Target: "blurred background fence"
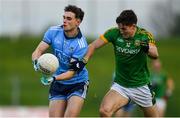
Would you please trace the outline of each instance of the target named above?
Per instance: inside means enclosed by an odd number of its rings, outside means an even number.
[[[180,25],[179,21],[180,17],[180,9],[179,7],[180,1],[178,0],[132,0],[77,0],[0,0],[0,17],[1,15],[0,23],[0,35],[14,35],[16,36],[23,33],[34,34],[38,35],[43,32],[48,26],[53,25],[62,24],[62,18],[64,7],[68,4],[74,4],[79,6],[85,11],[85,15],[83,23],[81,25],[83,32],[87,35],[92,36],[96,36],[100,34],[108,28],[116,25],[115,20],[116,18],[123,9],[133,9],[136,13],[139,19],[138,25],[145,27],[152,32],[157,36],[165,36],[179,32],[178,26]]]
[[[85,12],[85,16],[81,26],[82,31],[87,37],[89,42],[95,39],[107,29],[113,26],[116,26],[115,21],[116,18],[123,9],[133,9],[136,13],[139,19],[138,25],[147,29],[152,32],[155,36],[159,50],[161,60],[164,68],[173,78],[175,82],[175,90],[172,97],[168,100],[168,106],[166,116],[180,116],[179,110],[180,106],[179,94],[180,90],[179,84],[180,84],[180,39],[180,7],[179,9],[180,1],[178,0],[123,0],[49,0],[0,0],[0,112],[0,116],[6,116],[1,114],[1,113],[5,113],[6,108],[14,108],[17,110],[21,105],[24,110],[29,111],[29,108],[35,108],[39,107],[43,109],[45,106],[45,115],[47,115],[48,99],[48,87],[41,85],[39,79],[41,75],[33,70],[31,59],[31,54],[40,41],[42,40],[43,34],[49,26],[54,25],[61,24],[64,7],[69,4],[73,4],[82,8]],[[87,67],[89,71],[90,85],[86,102],[80,116],[98,116],[98,108],[103,97],[108,90],[112,80],[112,74],[114,67],[114,58],[112,45],[108,45],[96,52],[93,59],[88,63]],[[141,112],[137,110],[133,116],[142,116]],[[28,114],[30,112],[24,112]],[[23,116],[20,113],[19,116]],[[18,114],[13,116],[18,116]]]

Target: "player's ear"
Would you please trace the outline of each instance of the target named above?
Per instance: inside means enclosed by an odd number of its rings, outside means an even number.
[[[136,24],[133,24],[134,27],[136,27]]]
[[[76,19],[77,25],[79,26],[81,22],[81,20],[80,19]]]

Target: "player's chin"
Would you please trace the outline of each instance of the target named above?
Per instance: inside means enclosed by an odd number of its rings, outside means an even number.
[[[122,37],[126,39],[130,37],[127,35],[122,35]]]
[[[70,31],[70,28],[64,27],[64,31],[66,32]]]
[[[68,31],[70,29],[67,25],[63,25],[63,27],[64,31]]]

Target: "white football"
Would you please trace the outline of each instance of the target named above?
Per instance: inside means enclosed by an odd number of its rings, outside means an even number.
[[[53,73],[57,70],[59,66],[59,62],[57,57],[54,55],[50,53],[46,53],[42,55],[38,58],[37,63],[39,67],[39,70],[44,74],[49,75]]]

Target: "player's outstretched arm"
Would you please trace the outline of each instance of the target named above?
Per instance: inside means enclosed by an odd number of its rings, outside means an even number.
[[[88,61],[92,56],[97,48],[99,48],[105,45],[107,42],[104,41],[99,38],[98,39],[94,41],[89,45],[88,50],[86,54],[83,58],[79,60],[79,59],[70,63],[71,67],[70,65],[70,70],[74,70],[73,71],[78,73],[82,71],[84,67],[87,63]]]
[[[98,38],[98,39],[94,41],[89,45],[88,50],[86,54],[82,59],[74,61],[69,64],[71,64],[70,69],[71,70],[72,70],[78,73],[82,71],[84,67],[87,63],[88,61],[92,56],[97,48],[99,48],[105,45],[107,42],[103,41],[102,39]]]
[[[88,50],[85,56],[84,55],[84,60],[85,58],[87,62],[90,58],[91,58],[95,51],[97,49],[105,45],[106,44],[108,43],[103,40],[99,38],[97,39],[90,44],[89,45]]]

